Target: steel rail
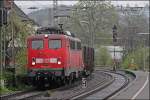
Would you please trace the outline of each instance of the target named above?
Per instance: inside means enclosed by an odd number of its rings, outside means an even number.
[[[103,97],[104,100],[108,99],[112,96],[118,92],[122,89],[126,87],[127,86],[129,82],[129,78],[123,74],[114,72],[112,71],[106,70],[108,71],[102,70],[100,71],[102,71],[110,73],[112,73],[120,75],[124,77],[125,81],[122,86],[113,92],[108,95],[104,98]],[[71,100],[78,99],[83,99],[83,98],[88,96],[92,94],[97,92],[98,91],[103,90],[101,89],[108,88],[106,87],[112,84],[109,84],[103,87],[99,87],[101,86],[97,87],[97,89],[94,89],[86,93],[84,93],[80,95],[76,96],[70,99],[73,99]],[[114,81],[110,83],[116,82]]]
[[[94,93],[100,90],[105,88],[110,85],[110,84],[114,82],[114,80],[115,80],[113,76],[110,76],[113,78],[109,80],[110,81],[105,82],[99,86],[94,89],[91,90],[83,93],[79,95],[75,96],[71,98],[68,98],[72,100],[83,98],[81,97],[85,97]],[[109,73],[108,75],[110,75]],[[106,72],[106,74],[107,74],[107,73]]]
[[[109,95],[104,98],[104,100],[107,100],[108,99],[117,93],[124,88],[129,84],[129,78],[123,74],[119,73],[115,73],[122,76],[125,78],[125,81],[123,85],[115,91],[113,92]]]

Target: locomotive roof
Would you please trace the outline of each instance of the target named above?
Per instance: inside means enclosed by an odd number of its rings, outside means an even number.
[[[28,39],[41,39],[45,38],[45,35],[48,35],[48,38],[55,39],[56,38],[57,39],[62,38],[60,39],[66,38],[67,40],[67,38],[72,40],[81,41],[79,38],[69,36],[61,34],[36,34],[38,35],[33,35],[28,37]]]
[[[38,29],[37,32],[38,33],[42,32],[43,31],[61,31],[61,29],[57,27],[42,27]]]
[[[70,36],[75,37],[75,34],[70,32],[71,31],[65,31],[61,28],[55,27],[42,27],[38,29],[36,33],[39,34],[61,34]]]

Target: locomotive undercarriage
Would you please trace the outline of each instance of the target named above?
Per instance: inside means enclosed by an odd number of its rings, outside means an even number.
[[[35,71],[37,72],[33,71],[35,72],[31,71],[28,75],[28,82],[31,82],[28,84],[30,84],[39,88],[40,87],[50,87],[61,86],[66,84],[70,84],[74,82],[76,82],[74,81],[82,77],[83,73],[84,72],[77,72],[79,73],[74,72],[70,73],[70,74],[69,76],[65,76],[64,71],[65,70],[61,70],[53,71],[55,70],[51,71],[47,71],[43,70],[45,71],[41,70],[43,71],[39,70],[41,71]]]

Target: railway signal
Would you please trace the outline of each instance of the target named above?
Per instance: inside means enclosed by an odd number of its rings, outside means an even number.
[[[115,44],[117,41],[117,26],[115,24],[112,29],[113,34],[113,38],[114,50],[114,58],[113,69],[115,72],[116,68],[116,64],[115,53]]]
[[[2,26],[7,24],[7,20],[8,10],[10,10],[12,6],[14,0],[1,0],[0,3],[0,27],[2,27]]]
[[[6,25],[7,23],[7,9],[3,8],[0,8],[0,26]]]
[[[117,28],[115,24],[112,29],[113,31],[113,42],[117,42]]]

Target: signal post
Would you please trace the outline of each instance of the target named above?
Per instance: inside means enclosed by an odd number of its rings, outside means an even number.
[[[113,71],[116,71],[117,66],[115,65],[117,65],[116,62],[116,61],[115,48],[117,40],[117,26],[115,24],[112,29],[113,37],[113,41],[114,49],[114,53],[113,66]]]

